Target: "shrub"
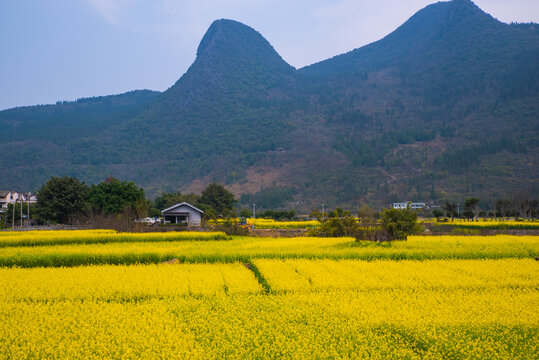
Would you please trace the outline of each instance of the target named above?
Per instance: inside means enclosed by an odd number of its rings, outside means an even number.
[[[382,227],[389,235],[391,239],[406,239],[408,235],[411,235],[420,232],[420,226],[417,222],[417,216],[416,212],[410,209],[386,209],[382,211],[382,218],[381,223]]]
[[[319,227],[309,230],[308,235],[312,236],[335,237],[356,236],[359,230],[359,224],[356,218],[352,216],[346,216],[341,218],[335,217],[329,219],[321,223]]]

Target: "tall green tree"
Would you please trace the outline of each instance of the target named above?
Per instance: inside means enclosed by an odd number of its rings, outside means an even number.
[[[39,220],[44,222],[49,221],[55,223],[67,224],[75,217],[83,213],[86,209],[86,198],[89,188],[84,182],[80,182],[77,178],[67,177],[53,177],[45,183],[37,193],[36,213]]]
[[[127,207],[136,212],[138,217],[146,215],[139,212],[145,208],[142,203],[145,202],[145,194],[143,189],[138,187],[134,182],[120,181],[113,178],[96,185],[92,185],[88,193],[88,201],[94,210],[98,211],[103,214],[117,214],[123,212]]]
[[[215,183],[211,183],[205,188],[203,190],[201,194],[200,203],[206,205],[210,207],[214,210],[217,215],[224,215],[231,212],[234,204],[236,200],[233,193],[229,191],[222,185]]]

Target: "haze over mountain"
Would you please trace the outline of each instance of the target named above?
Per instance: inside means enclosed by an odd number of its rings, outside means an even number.
[[[163,93],[143,91],[46,106],[16,108],[0,112],[0,125],[5,135],[0,147],[1,188],[35,190],[52,175],[72,175],[94,184],[109,175],[135,181],[151,194],[172,190],[193,191],[212,181],[224,183],[242,197],[243,202],[274,208],[293,205],[306,210],[322,203],[354,208],[360,201],[378,205],[397,200],[441,200],[446,197],[476,195],[484,199],[525,187],[537,193],[539,108],[539,27],[535,24],[510,25],[499,22],[467,0],[457,0],[429,5],[380,41],[298,70],[288,65],[256,30],[232,20],[215,20],[199,44],[195,62],[173,86]]]

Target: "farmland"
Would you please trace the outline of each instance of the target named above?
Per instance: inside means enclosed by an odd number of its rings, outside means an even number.
[[[65,243],[61,240],[33,246],[11,244],[0,248],[0,359],[41,358],[101,359],[105,358],[254,359],[275,358],[466,358],[521,359],[533,358],[538,349],[539,268],[533,257],[539,253],[538,236],[414,236],[405,241],[382,244],[357,242],[350,238],[257,238],[235,237],[231,240],[147,239],[140,237],[135,241],[88,243]],[[180,258],[181,264],[159,264],[173,257]],[[57,236],[86,237],[93,233],[75,233]],[[113,232],[98,232],[91,235],[114,236]],[[45,239],[54,239],[54,234],[42,235]]]
[[[221,232],[179,232],[157,233],[119,233],[113,230],[97,230],[71,231],[32,231],[26,232],[0,233],[0,247],[21,246],[56,245],[73,244],[115,243],[128,242],[154,242],[189,240],[223,240],[227,239],[226,234]]]
[[[539,229],[539,221],[521,221],[509,220],[495,221],[491,220],[489,221],[484,219],[479,221],[463,221],[462,219],[458,219],[450,223],[442,224],[445,226],[450,226],[455,228],[476,229],[486,229],[509,230],[528,230]]]
[[[539,252],[539,242],[536,236],[519,236],[499,235],[484,237],[456,236],[412,236],[406,241],[397,241],[390,243],[357,242],[352,238],[328,238],[300,237],[292,239],[286,238],[266,238],[236,237],[231,240],[183,241],[149,241],[89,244],[73,244],[58,246],[15,246],[3,248],[0,252],[0,266],[36,267],[41,266],[71,266],[101,264],[123,264],[156,263],[177,257],[181,262],[198,263],[211,262],[244,262],[254,258],[308,258],[352,259],[361,260],[390,259],[394,260],[459,259],[479,259],[528,258]]]

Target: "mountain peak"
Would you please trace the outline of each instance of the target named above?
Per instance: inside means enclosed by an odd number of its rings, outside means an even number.
[[[301,72],[312,73],[327,73],[333,71],[330,69],[358,69],[363,70],[391,66],[397,63],[402,63],[405,58],[416,63],[418,54],[435,57],[446,50],[449,45],[455,48],[483,41],[487,37],[496,37],[500,31],[505,30],[506,25],[498,21],[482,10],[472,0],[452,0],[429,5],[419,11],[394,31],[382,39],[376,42],[324,61],[303,68]]]
[[[198,47],[196,59],[185,74],[163,95],[173,103],[187,104],[193,96],[199,98],[211,96],[207,94],[252,94],[256,91],[263,96],[268,96],[269,89],[287,89],[295,69],[284,61],[267,40],[258,32],[252,28],[240,22],[228,19],[219,19],[212,23],[203,37]],[[196,83],[196,90],[187,95],[188,90],[194,88]]]
[[[207,30],[199,45],[197,52],[197,56],[203,56],[207,51],[213,47],[223,45],[223,43],[227,45],[232,45],[233,42],[243,37],[247,39],[258,41],[267,42],[257,31],[246,25],[237,21],[228,19],[220,19],[214,21]]]
[[[195,64],[214,67],[231,66],[236,68],[243,67],[264,66],[275,70],[288,72],[294,69],[290,65],[286,63],[265,38],[258,32],[252,28],[240,22],[228,19],[220,19],[213,22],[203,37],[199,45],[197,52],[197,57]]]

